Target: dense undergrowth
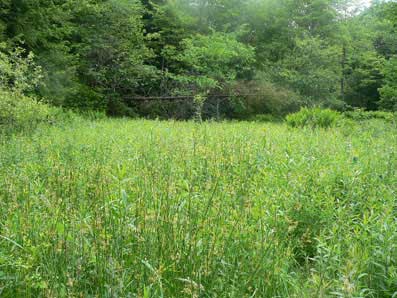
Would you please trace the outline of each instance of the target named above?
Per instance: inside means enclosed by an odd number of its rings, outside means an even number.
[[[314,128],[319,127],[326,128],[334,126],[338,121],[341,117],[340,113],[329,109],[314,108],[312,109],[306,108],[302,108],[300,111],[286,116],[286,120],[287,124],[293,127],[310,127]]]
[[[395,123],[377,119],[327,129],[289,128],[284,124],[240,123],[207,123],[131,120],[89,120],[77,117],[67,125],[39,125],[34,133],[0,136],[0,297],[395,297],[397,292],[397,224],[396,220],[397,160],[397,131]]]

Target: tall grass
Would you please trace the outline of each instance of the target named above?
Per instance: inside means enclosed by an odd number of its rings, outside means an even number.
[[[0,297],[396,297],[397,289],[397,174],[397,129],[393,124],[375,120],[360,124],[330,129],[291,129],[282,124],[238,123],[190,123],[116,120],[75,121],[67,126],[41,127],[31,136],[18,135],[0,139]]]

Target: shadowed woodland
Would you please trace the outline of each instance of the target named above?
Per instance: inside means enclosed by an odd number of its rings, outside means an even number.
[[[80,111],[99,111],[115,116],[142,116],[152,118],[189,119],[195,114],[195,95],[203,99],[203,117],[247,119],[257,114],[269,114],[280,116],[299,110],[303,106],[328,107],[343,111],[358,108],[368,110],[396,110],[397,63],[396,4],[392,1],[374,1],[370,7],[366,1],[342,0],[218,0],[202,1],[177,0],[171,1],[97,0],[1,0],[0,14],[1,92],[17,87],[27,96],[33,96],[52,105]],[[173,97],[192,96],[184,100],[136,100],[143,97]],[[22,85],[15,81],[28,77]],[[216,95],[227,96],[227,100],[220,100]]]

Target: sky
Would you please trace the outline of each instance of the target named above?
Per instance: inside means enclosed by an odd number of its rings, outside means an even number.
[[[352,9],[355,10],[357,9],[360,10],[366,7],[369,7],[371,5],[372,1],[373,0],[355,0],[353,3]]]
[[[372,0],[364,0],[364,5],[368,5],[367,6],[371,4]]]

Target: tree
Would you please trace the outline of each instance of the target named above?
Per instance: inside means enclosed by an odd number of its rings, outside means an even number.
[[[183,89],[187,88],[197,96],[196,101],[198,108],[198,112],[201,118],[201,109],[207,95],[212,91],[217,90],[221,90],[229,84],[241,76],[245,77],[250,70],[254,60],[254,49],[239,42],[236,35],[215,32],[208,36],[198,34],[193,37],[186,39],[182,42],[184,51],[176,58],[187,67],[183,71],[175,76],[175,79],[180,82]],[[219,118],[219,97],[216,106],[216,110],[217,118]]]
[[[81,109],[108,110],[109,114],[126,113],[120,108],[124,105],[122,95],[135,92],[139,84],[151,73],[151,69],[144,61],[152,55],[145,45],[145,39],[142,19],[143,13],[143,8],[139,1],[129,0],[61,0],[57,1],[45,0],[11,0],[7,6],[0,6],[0,12],[7,25],[5,31],[10,44],[19,45],[36,54],[36,61],[43,69],[43,84],[39,91],[40,95],[45,97],[54,104]]]
[[[151,52],[146,46],[142,20],[143,8],[139,1],[106,0],[108,1],[88,1],[76,7],[74,22],[79,24],[80,28],[75,37],[75,50],[80,58],[78,70],[80,81],[90,88],[93,106],[86,108],[93,108],[98,105],[107,110],[109,114],[114,115],[127,113],[132,114],[132,110],[128,109],[128,104],[123,100],[124,96],[134,94],[140,83],[152,75],[153,68],[146,64],[146,60],[152,56]],[[71,99],[70,105],[84,106],[83,98]]]
[[[262,90],[273,89],[281,93],[286,90],[315,104],[332,103],[343,101],[353,106],[376,109],[385,75],[389,76],[389,70],[383,70],[386,61],[397,55],[396,12],[396,1],[379,1],[370,8],[357,9],[361,0],[172,0],[1,0],[0,5],[0,42],[4,42],[9,50],[18,47],[25,49],[24,55],[33,51],[35,61],[42,69],[42,84],[33,91],[53,104],[81,110],[102,110],[111,115],[133,115],[140,110],[140,104],[130,99],[132,95],[146,96],[150,95],[199,94],[204,100],[208,94],[226,93],[232,84],[241,86],[247,81],[256,84],[264,84]]]
[[[7,27],[7,23],[6,18],[9,13],[10,4],[11,4],[10,0],[2,0],[0,4],[0,42],[7,40],[5,35]]]
[[[338,48],[330,46],[319,38],[307,37],[296,41],[297,45],[291,53],[272,68],[273,80],[279,84],[291,88],[312,102],[318,104],[332,101],[337,97],[339,76],[338,73]]]
[[[38,91],[39,95],[44,97],[53,104],[58,105],[65,105],[65,101],[69,98],[74,98],[78,93],[81,85],[79,81],[77,70],[79,61],[76,53],[74,49],[76,45],[72,39],[76,34],[79,29],[79,25],[73,22],[74,15],[73,10],[77,5],[84,5],[85,1],[65,0],[54,1],[46,0],[10,0],[7,11],[2,17],[6,22],[7,26],[5,31],[7,36],[7,41],[10,47],[19,46],[35,54],[37,64],[41,66],[43,70],[43,78],[41,86]]]
[[[379,90],[381,97],[380,102],[379,100],[379,105],[381,109],[393,111],[397,111],[397,57],[393,57],[387,62],[383,72],[384,78],[385,76],[384,84]]]
[[[346,97],[345,99],[348,104],[354,107],[358,107],[366,109],[375,110],[378,108],[377,102],[379,101],[380,95],[378,90],[382,85],[384,77],[382,73],[384,65],[384,59],[378,55],[377,55],[375,51],[362,52],[353,53],[349,59],[346,71],[346,81],[347,85],[346,90]]]
[[[174,86],[173,82],[169,78],[167,74],[176,72],[184,66],[175,59],[174,53],[183,51],[181,41],[194,32],[193,27],[190,19],[185,16],[174,2],[168,1],[143,1],[145,8],[145,13],[143,18],[145,35],[146,36],[145,45],[151,50],[153,54],[147,62],[158,70],[157,75],[146,81],[141,83],[139,93],[147,95],[163,95],[172,93]]]
[[[198,89],[203,90],[216,88],[220,88],[229,82],[234,80],[241,74],[249,70],[253,60],[254,49],[239,42],[235,35],[215,32],[208,36],[198,34],[193,37],[183,40],[184,51],[179,55],[178,60],[184,63],[188,66],[187,71],[184,76],[187,80],[193,82]]]
[[[342,0],[337,3],[337,9],[339,13],[339,20],[336,34],[332,41],[334,45],[340,48],[340,98],[350,106],[373,110],[378,108],[377,102],[379,101],[380,97],[378,90],[382,85],[383,79],[382,70],[388,49],[384,42],[390,27],[390,22],[384,18],[383,5],[375,5],[367,9],[363,9],[364,5],[359,1],[348,1]]]

